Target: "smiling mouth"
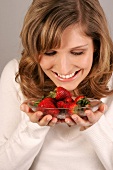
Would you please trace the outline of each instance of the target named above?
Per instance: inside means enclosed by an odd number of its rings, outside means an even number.
[[[82,70],[79,70],[75,72],[67,75],[62,75],[58,73],[54,72],[57,76],[58,77],[62,79],[69,79],[74,77]]]

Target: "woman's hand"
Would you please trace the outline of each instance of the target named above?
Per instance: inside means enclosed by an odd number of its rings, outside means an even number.
[[[46,125],[50,126],[54,126],[57,122],[57,118],[53,117],[50,115],[46,115],[45,117],[41,111],[35,111],[37,112],[32,111],[26,103],[22,103],[24,104],[21,104],[20,109],[27,114],[31,122],[36,123],[37,123],[41,126],[48,126]]]
[[[70,117],[73,119],[67,118],[65,120],[65,122],[70,126],[72,126],[76,124],[80,126],[80,130],[84,130],[96,123],[105,112],[107,109],[107,105],[102,103],[99,107],[97,111],[94,112],[90,110],[86,110],[85,112],[87,119],[84,119],[77,115],[78,114],[74,114]]]

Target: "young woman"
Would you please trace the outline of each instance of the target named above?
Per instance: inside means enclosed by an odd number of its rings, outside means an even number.
[[[47,0],[34,0],[31,5],[26,15],[21,33],[21,37],[23,48],[22,56],[18,61],[15,59],[9,62],[4,69],[1,76],[0,87],[0,144],[0,169],[3,170],[60,170],[113,170],[113,80],[112,76],[113,66],[113,44],[109,34],[105,15],[98,1],[99,0]],[[66,118],[63,123],[58,123],[58,119],[49,115],[43,116],[43,112],[38,111],[33,113],[25,102],[26,99],[35,98],[45,95],[57,86],[64,87],[72,93],[73,97],[75,97],[81,94],[91,98],[97,98],[103,102],[100,106],[97,111],[93,112],[90,109],[85,112],[88,120],[83,119],[74,113],[70,118]]]

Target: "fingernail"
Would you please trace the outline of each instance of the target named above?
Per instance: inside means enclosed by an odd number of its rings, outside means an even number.
[[[41,112],[39,112],[35,115],[38,117],[42,116],[44,114]]]
[[[76,117],[73,119],[76,121],[79,119]]]
[[[65,122],[69,124],[71,122],[69,120],[65,120],[67,121]]]
[[[49,121],[53,118],[51,117],[49,117],[48,116],[47,121]]]
[[[90,116],[91,115],[91,111],[89,110],[86,112],[85,112],[87,116]]]
[[[103,113],[104,112],[107,110],[107,105],[104,105]]]
[[[25,110],[25,106],[22,104],[20,107],[20,108],[23,112]]]
[[[53,124],[57,123],[57,121],[53,120],[55,121],[52,121]]]
[[[74,115],[74,116],[71,117],[76,121],[78,118],[78,117]]]
[[[29,112],[29,107],[23,104],[20,106],[21,111],[26,112],[26,113]]]

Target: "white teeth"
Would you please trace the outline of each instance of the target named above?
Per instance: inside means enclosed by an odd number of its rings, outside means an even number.
[[[62,75],[58,74],[58,76],[64,79],[68,79],[74,76],[75,73],[71,73],[73,74],[66,75]]]

